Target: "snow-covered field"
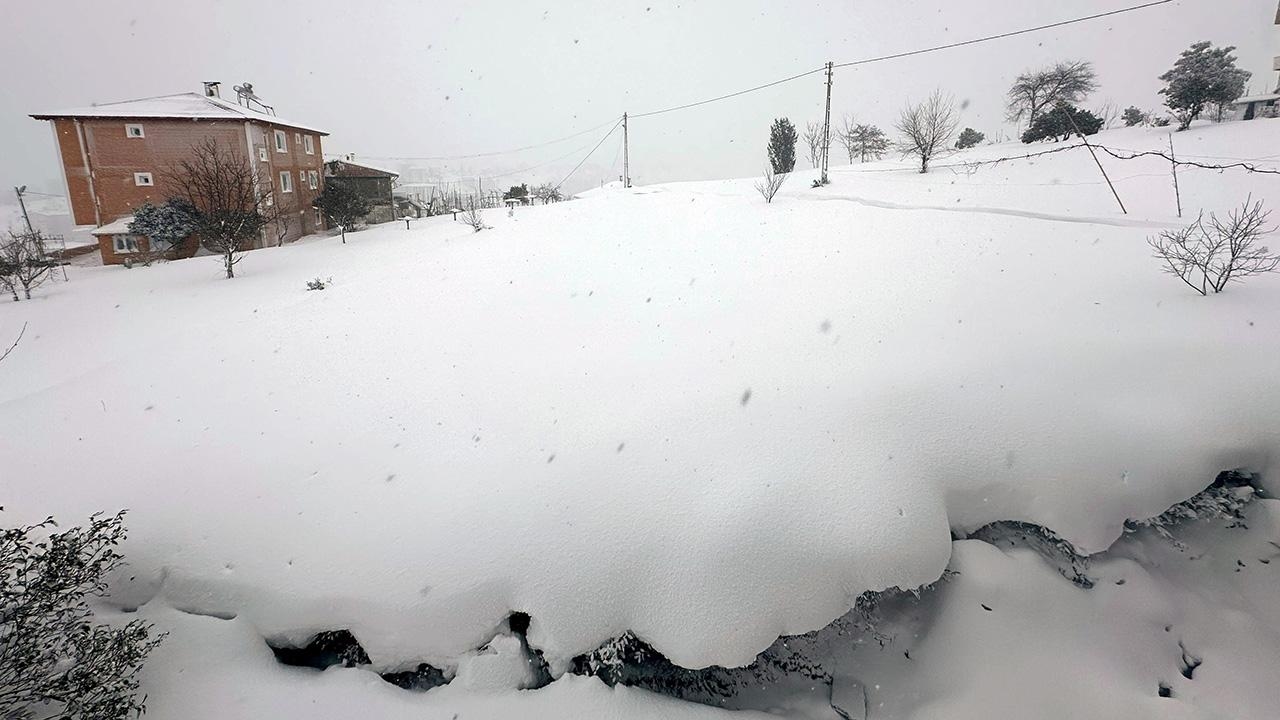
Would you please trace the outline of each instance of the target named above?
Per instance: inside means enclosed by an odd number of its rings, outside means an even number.
[[[1243,468],[1270,478],[1280,453],[1280,276],[1261,277],[1205,299],[1160,272],[1144,238],[1178,221],[1166,162],[1104,160],[1130,213],[1123,216],[1084,150],[977,170],[941,167],[922,177],[898,161],[836,168],[824,189],[799,172],[767,206],[747,179],[595,191],[576,201],[485,215],[492,228],[480,233],[443,217],[249,253],[227,282],[212,258],[141,268],[84,268],[25,302],[0,306],[0,344],[28,323],[24,341],[0,368],[0,494],[8,522],[130,508],[129,574],[119,579],[112,600],[173,631],[145,672],[153,718],[348,717],[713,717],[725,712],[568,675],[538,691],[494,690],[484,671],[464,672],[513,610],[532,616],[528,638],[561,674],[572,657],[630,629],[685,667],[746,664],[780,635],[812,631],[842,614],[862,591],[930,584],[950,565],[961,575],[937,592],[908,662],[862,657],[839,673],[867,686],[873,717],[1268,717],[1280,703],[1280,563],[1258,564],[1280,539],[1275,503],[1257,503],[1248,532],[1222,530],[1198,567],[1135,539],[1109,551],[1099,589],[1078,590],[1035,556],[951,538],[1000,519],[1037,522],[1091,554],[1112,547],[1128,518],[1148,518],[1204,488],[1221,470]],[[432,663],[474,678],[422,694],[403,691],[360,669],[313,674],[277,665],[263,640],[303,642],[316,631],[350,627],[379,671]],[[1225,212],[1249,195],[1280,206],[1280,177],[1186,169],[1179,174],[1184,209]],[[1273,156],[1280,120],[1197,127],[1176,137],[1179,155],[1196,159]],[[1186,618],[1192,645],[1219,656],[1190,681],[1178,674],[1172,630]],[[1161,129],[1106,131],[1098,141],[1130,150],[1164,148]],[[977,147],[939,165],[1026,152],[1026,145]],[[1173,699],[1156,696],[1156,680],[1175,685]],[[314,277],[333,280],[325,291],[304,290]]]

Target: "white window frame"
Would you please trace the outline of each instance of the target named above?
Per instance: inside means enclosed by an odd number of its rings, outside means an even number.
[[[116,254],[130,254],[138,252],[137,240],[135,235],[129,234],[117,234],[112,236],[113,244],[113,249]]]
[[[302,136],[300,132],[295,132],[295,146],[302,144]]]
[[[280,193],[293,193],[292,173],[289,171],[280,171],[280,178],[281,186]]]
[[[126,138],[134,139],[145,138],[145,132],[142,124],[137,124],[131,123],[125,125]],[[136,129],[136,134],[133,133]]]
[[[313,208],[315,224],[317,229],[323,226],[323,217],[321,209],[317,207],[318,208]]]
[[[133,174],[136,187],[137,186],[144,187],[154,187],[154,181],[153,174],[149,172],[136,172]]]
[[[307,187],[307,176],[305,170],[298,170],[299,179],[298,188],[301,189]]]
[[[308,173],[308,185],[311,190],[317,190],[319,183],[319,173],[315,170],[310,170]]]
[[[260,146],[258,149],[258,154],[260,162],[269,162],[268,153],[268,149],[264,146]]]
[[[282,130],[274,130],[274,140],[276,152],[281,153],[288,153],[287,137],[287,133]]]
[[[306,135],[304,138],[304,149],[306,154],[310,155],[314,155],[314,137],[310,135]]]

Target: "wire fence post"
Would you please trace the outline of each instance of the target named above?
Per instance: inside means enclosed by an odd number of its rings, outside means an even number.
[[[1089,151],[1101,173],[1112,192],[1123,213],[1127,215],[1127,211],[1119,195],[1091,145],[1066,106],[1060,106],[1059,109],[1068,119],[1085,146]]]
[[[1177,217],[1182,218],[1182,211],[1180,199],[1180,193],[1177,174],[1177,163],[1173,148],[1172,137],[1172,133],[1169,133],[1168,140],[1170,153],[1171,169],[1177,205]]]

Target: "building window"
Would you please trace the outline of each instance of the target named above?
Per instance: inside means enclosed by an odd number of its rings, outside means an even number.
[[[308,172],[309,188],[313,190],[318,190],[319,180],[318,171],[312,170]]]
[[[302,137],[300,133],[295,133],[295,145],[301,145],[302,143]]]
[[[304,137],[304,146],[306,154],[314,154],[314,140],[313,136],[308,135]]]
[[[306,171],[303,170],[299,170],[299,187],[306,187],[307,183],[307,178]]]
[[[287,134],[281,130],[274,130],[275,147],[276,151],[282,153],[287,152]]]
[[[268,162],[268,152],[266,147],[259,147],[258,152],[259,160],[262,162]]]
[[[321,210],[318,208],[313,208],[314,217],[316,229],[323,227],[323,218]]]
[[[125,127],[127,137],[132,138],[144,138],[145,136],[144,130],[142,124],[126,124]]]
[[[292,174],[288,171],[284,171],[280,173],[281,193],[290,193],[293,191],[292,182]]]
[[[126,234],[113,235],[113,244],[114,252],[119,253],[132,253],[137,252],[138,248],[135,236]]]
[[[153,186],[154,184],[152,173],[146,172],[134,173],[135,186]]]

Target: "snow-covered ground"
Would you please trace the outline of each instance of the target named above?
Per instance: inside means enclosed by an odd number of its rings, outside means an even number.
[[[146,671],[153,717],[416,717],[631,717],[709,717],[722,712],[568,676],[539,691],[489,693],[457,683],[423,694],[406,693],[359,669],[312,674],[276,666],[262,638],[300,643],[319,630],[351,628],[378,670],[465,665],[516,610],[532,616],[529,638],[560,675],[570,658],[630,629],[685,667],[745,664],[779,636],[817,629],[843,613],[862,591],[930,584],[949,564],[962,575],[944,588],[921,646],[928,658],[877,683],[896,717],[989,717],[1040,708],[1040,717],[1264,717],[1277,700],[1256,678],[1280,679],[1275,598],[1280,562],[1239,574],[1204,575],[1223,619],[1189,642],[1231,651],[1213,632],[1251,638],[1252,674],[1212,671],[1166,700],[1148,679],[1170,649],[1162,626],[1196,599],[1194,585],[1165,582],[1158,556],[1108,561],[1128,585],[1080,591],[1034,558],[951,537],[1000,519],[1036,522],[1090,553],[1108,550],[1129,518],[1147,518],[1196,493],[1225,468],[1270,474],[1280,453],[1280,276],[1263,277],[1203,299],[1161,272],[1144,239],[1177,223],[1167,162],[1103,160],[1131,214],[1122,215],[1088,154],[1081,150],[977,170],[941,167],[922,177],[900,161],[834,168],[831,186],[813,190],[801,172],[766,206],[747,179],[593,191],[570,203],[486,213],[491,229],[477,234],[445,217],[249,253],[228,282],[208,257],[141,269],[85,268],[26,302],[0,306],[0,341],[29,324],[22,346],[0,367],[0,493],[9,522],[130,507],[129,569],[113,598],[174,632]],[[1280,206],[1280,177],[1189,169],[1179,174],[1184,209],[1225,212],[1249,194]],[[1197,159],[1273,156],[1280,120],[1197,127],[1175,137],[1178,154]],[[1164,131],[1130,128],[1097,136],[1112,148],[1163,149]],[[1270,503],[1248,538],[1252,558],[1278,539]],[[939,166],[1028,151],[1027,145],[984,146],[940,161]],[[304,290],[314,277],[333,279],[325,291]]]

